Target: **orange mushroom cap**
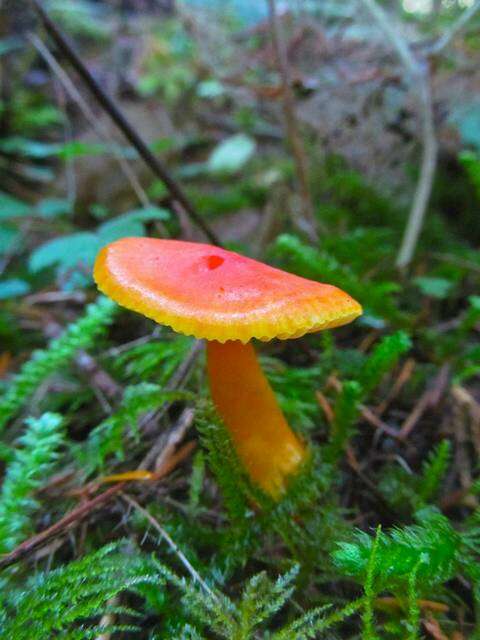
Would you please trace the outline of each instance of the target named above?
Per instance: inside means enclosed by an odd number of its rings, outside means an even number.
[[[333,286],[316,282],[291,274],[238,254],[211,245],[172,240],[141,238],[123,238],[104,247],[96,259],[94,277],[100,290],[123,306],[143,314],[161,324],[168,325],[178,332],[204,339],[222,342],[237,340],[246,343],[253,338],[266,341],[276,338],[285,339],[299,337],[307,333],[335,327],[348,323],[361,314],[361,306],[345,292]]]

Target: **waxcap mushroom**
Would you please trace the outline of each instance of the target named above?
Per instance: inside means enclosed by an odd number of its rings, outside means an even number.
[[[307,333],[333,328],[350,322],[362,313],[361,306],[345,292],[333,286],[316,282],[288,273],[247,257],[211,245],[181,241],[145,238],[124,238],[108,245],[102,249],[97,258],[94,271],[94,278],[100,290],[123,306],[142,314],[181,333],[223,343],[230,340],[239,340],[245,344],[254,338],[265,341],[275,338],[286,339],[299,337]]]
[[[182,333],[206,339],[207,370],[212,400],[230,435],[237,454],[250,478],[275,500],[282,496],[291,476],[296,474],[309,456],[308,448],[289,426],[272,389],[260,366],[251,341],[253,337],[262,340],[295,338],[307,333],[335,327],[351,321],[361,313],[361,306],[347,294],[335,287],[305,279],[232,252],[209,245],[172,240],[140,238],[126,238],[115,242],[102,249],[96,259],[94,276],[100,290],[122,305]]]

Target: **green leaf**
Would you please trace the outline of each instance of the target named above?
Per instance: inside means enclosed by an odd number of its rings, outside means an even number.
[[[42,217],[49,218],[53,218],[71,213],[72,205],[69,200],[64,199],[50,198],[46,198],[39,202],[36,208],[36,212]]]
[[[0,219],[23,217],[27,215],[31,212],[31,206],[13,197],[6,193],[0,191]]]
[[[167,220],[169,216],[168,211],[155,207],[149,207],[144,209],[137,209],[124,214],[101,224],[97,232],[99,242],[101,246],[122,238],[126,238],[134,236],[145,236],[145,231],[144,222],[149,222],[152,220]]]
[[[118,216],[115,220],[138,222],[149,222],[155,220],[167,220],[170,218],[170,214],[168,210],[156,206],[152,206],[130,211],[130,212]]]
[[[134,220],[128,220],[117,218],[103,223],[98,230],[98,241],[101,247],[116,240],[126,237],[141,236],[145,235],[145,232],[143,224]]]
[[[27,282],[21,279],[17,278],[12,278],[0,282],[0,300],[8,299],[24,295],[29,292],[30,286]]]
[[[154,220],[167,220],[170,214],[167,210],[152,206],[145,208],[132,211],[119,216],[100,225],[97,232],[101,246],[108,243],[124,237],[141,236],[145,235],[144,223]]]
[[[478,196],[480,199],[480,157],[475,153],[471,151],[462,151],[459,155],[459,159],[465,170],[472,184],[475,188]]]
[[[22,41],[20,37],[11,35],[11,36],[0,39],[0,57],[15,50],[22,48]]]
[[[452,112],[450,119],[458,128],[462,141],[465,146],[470,145],[474,146],[480,149],[480,110],[478,100],[462,105]]]
[[[20,154],[32,158],[36,158],[40,159],[50,157],[58,154],[59,149],[59,145],[55,143],[47,143],[17,136],[7,138],[0,142],[0,148],[3,152]]]
[[[105,222],[98,227],[96,232],[79,232],[53,239],[43,244],[33,251],[29,260],[29,270],[35,273],[43,269],[55,266],[59,268],[60,273],[82,266],[89,268],[93,266],[96,255],[102,246],[124,237],[141,236],[145,235],[144,223],[153,220],[166,220],[169,215],[168,211],[155,207],[151,207],[132,211]],[[77,277],[68,284],[74,288],[88,285],[88,279],[83,278],[79,281]],[[50,201],[50,210],[60,211],[64,201]]]
[[[57,152],[58,156],[64,159],[73,159],[79,157],[98,156],[107,153],[109,149],[108,149],[107,145],[100,143],[89,143],[76,140],[73,140],[58,147],[58,151]]]
[[[234,173],[242,169],[247,162],[252,158],[256,148],[256,144],[254,140],[244,134],[237,134],[226,139],[219,144],[212,152],[208,161],[208,167],[211,172],[216,173]]]
[[[20,232],[14,227],[5,225],[0,229],[0,256],[9,253],[13,253],[18,247],[18,242],[21,236]]]
[[[439,299],[443,299],[447,297],[453,287],[453,283],[447,279],[435,277],[428,277],[418,277],[414,279],[414,283],[424,295]]]
[[[218,81],[213,79],[211,80],[207,80],[200,83],[197,88],[197,95],[202,98],[215,98],[224,95],[225,89],[223,85]]]
[[[96,234],[89,232],[79,232],[73,234],[56,238],[45,243],[36,249],[31,255],[29,261],[29,269],[33,272],[37,272],[43,269],[59,264],[64,268],[71,268],[81,264],[89,266],[93,264],[95,257],[101,246],[98,238]]]

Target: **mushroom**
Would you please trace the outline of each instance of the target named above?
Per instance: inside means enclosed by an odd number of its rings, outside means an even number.
[[[362,313],[361,306],[347,294],[334,286],[319,283],[288,273],[247,257],[211,245],[173,240],[142,238],[123,238],[104,247],[97,257],[93,276],[100,290],[118,303],[178,332],[207,340],[207,364],[211,395],[216,408],[230,434],[238,456],[253,482],[275,499],[281,497],[290,476],[296,473],[308,456],[307,448],[289,426],[260,367],[251,340],[255,338],[263,341],[296,338],[308,333],[336,327],[351,321]]]

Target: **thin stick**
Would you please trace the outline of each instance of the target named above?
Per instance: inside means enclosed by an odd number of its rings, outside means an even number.
[[[96,99],[124,135],[135,148],[141,157],[154,173],[165,185],[174,199],[181,205],[189,217],[203,232],[211,243],[221,246],[220,242],[216,235],[198,214],[190,201],[180,186],[149,148],[147,144],[127,119],[111,97],[106,94],[91,74],[78,55],[68,42],[64,35],[55,24],[43,8],[39,0],[31,0],[40,18],[45,29],[61,52],[69,61]]]
[[[412,76],[416,76],[421,73],[420,66],[413,54],[407,42],[397,29],[392,25],[392,21],[383,8],[377,4],[376,0],[361,0],[372,16],[385,34],[387,40],[396,51],[402,62]]]
[[[427,76],[420,85],[420,102],[423,123],[422,130],[423,148],[421,168],[407,224],[396,261],[397,268],[404,269],[411,263],[423,225],[432,189],[436,169],[438,154],[438,145],[435,133],[434,119],[430,80]]]
[[[435,134],[433,105],[428,68],[426,62],[422,65],[415,57],[408,43],[398,30],[393,27],[391,19],[380,5],[374,0],[361,0],[385,34],[388,41],[396,51],[400,59],[409,73],[411,84],[418,87],[418,99],[422,117],[422,144],[423,150],[420,172],[406,226],[396,262],[398,268],[405,269],[411,261],[419,239],[431,193],[436,168],[438,152],[438,146]]]
[[[306,156],[299,132],[295,110],[294,99],[291,88],[291,83],[287,52],[276,8],[276,0],[267,0],[269,9],[272,41],[276,62],[282,85],[282,102],[287,135],[295,163],[296,172],[302,206],[302,220],[297,221],[300,227],[310,235],[317,239],[317,222],[315,218],[308,180],[308,174]]]
[[[166,460],[172,455],[178,445],[183,439],[193,423],[195,413],[192,408],[186,407],[180,416],[175,426],[169,433],[164,435],[164,438],[159,438],[155,444],[150,448],[147,454],[142,460],[140,464],[140,469],[147,469],[154,464],[156,469],[161,468]]]
[[[72,510],[54,524],[38,534],[31,537],[18,546],[11,552],[0,557],[0,569],[5,568],[19,561],[40,547],[59,534],[64,532],[76,525],[95,510],[109,501],[120,492],[126,484],[125,482],[113,486],[108,489],[94,498],[85,502],[76,508]]]
[[[461,30],[475,14],[476,12],[480,10],[480,0],[476,0],[471,6],[464,10],[458,18],[428,51],[428,53],[436,55],[449,45],[452,40]]]
[[[138,510],[159,533],[165,540],[174,553],[176,554],[192,577],[196,581],[200,584],[203,588],[213,599],[217,599],[215,594],[205,582],[188,560],[171,537],[155,518],[135,500],[125,493],[121,493],[121,498],[125,500],[128,504]]]

